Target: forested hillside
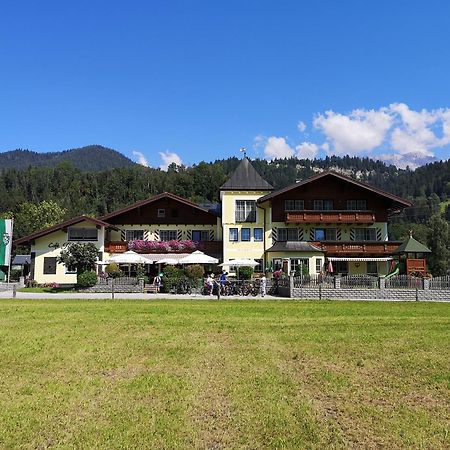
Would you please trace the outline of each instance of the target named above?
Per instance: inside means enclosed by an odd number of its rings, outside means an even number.
[[[92,145],[84,147],[58,152],[39,153],[32,151],[19,149],[17,150],[0,153],[0,170],[11,169],[23,170],[31,166],[38,167],[55,167],[64,162],[69,162],[75,167],[83,171],[97,171],[123,167],[135,166],[135,163],[117,151],[98,145]]]
[[[219,201],[219,188],[239,163],[239,158],[229,158],[208,163],[203,162],[191,167],[171,165],[167,172],[132,164],[128,167],[115,168],[107,170],[87,172],[68,162],[64,162],[54,167],[33,167],[31,162],[25,170],[3,169],[0,173],[0,214],[16,214],[24,203],[37,203],[44,200],[53,201],[63,209],[65,218],[83,214],[99,216],[139,200],[144,199],[165,191],[171,192],[199,203]],[[414,171],[398,169],[367,158],[349,157],[330,157],[320,160],[281,159],[272,161],[260,160],[253,161],[255,169],[277,189],[312,175],[322,170],[335,170],[364,181],[398,195],[413,200],[415,204],[400,216],[393,219],[393,238],[403,237],[411,223],[419,224],[419,237],[425,233],[424,225],[432,215],[439,212],[443,202],[450,196],[450,162],[438,162],[421,167]],[[104,155],[103,147],[98,153]]]

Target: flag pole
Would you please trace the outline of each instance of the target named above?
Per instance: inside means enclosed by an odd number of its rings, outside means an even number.
[[[15,220],[11,219],[11,233],[10,252],[8,264],[7,283],[8,285],[10,282],[11,262],[11,257],[12,243],[13,231],[14,221]]]

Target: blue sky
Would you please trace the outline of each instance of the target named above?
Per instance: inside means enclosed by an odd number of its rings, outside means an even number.
[[[246,147],[250,157],[350,155],[374,156],[401,166],[416,166],[432,160],[449,158],[450,138],[450,33],[448,25],[450,3],[446,1],[226,1],[75,1],[10,1],[3,2],[0,18],[0,152],[22,147],[38,151],[55,151],[92,144],[102,144],[156,167],[175,160],[190,164],[238,155],[240,147]]]

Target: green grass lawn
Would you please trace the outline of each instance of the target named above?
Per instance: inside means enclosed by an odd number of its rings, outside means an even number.
[[[450,396],[450,304],[353,302],[235,301],[47,301],[0,300],[0,448],[153,448],[157,449],[368,448],[449,448]]]

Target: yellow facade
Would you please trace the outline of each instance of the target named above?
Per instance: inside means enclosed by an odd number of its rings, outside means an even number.
[[[266,229],[264,221],[267,214],[264,213],[265,209],[258,207],[256,209],[256,221],[252,222],[236,222],[236,200],[242,200],[255,201],[268,192],[242,191],[221,191],[222,211],[223,254],[224,262],[234,259],[243,258],[260,259],[264,259],[265,241],[264,230]],[[242,241],[242,229],[250,229],[250,241]],[[237,229],[238,240],[234,241],[230,240],[230,229]],[[262,229],[262,241],[256,241],[255,239],[255,229]]]
[[[68,233],[60,230],[36,239],[31,247],[31,252],[35,252],[34,269],[34,279],[40,284],[54,283],[69,284],[76,284],[77,278],[76,273],[69,273],[65,265],[56,263],[56,274],[44,274],[44,266],[45,258],[51,258],[58,257],[61,251],[68,242]],[[104,226],[98,229],[98,241],[87,241],[95,244],[101,253],[104,249]],[[71,227],[72,228],[97,228],[93,223],[85,221]]]

